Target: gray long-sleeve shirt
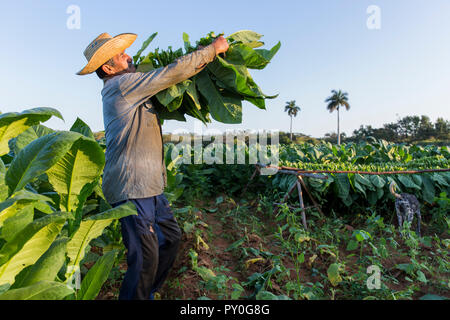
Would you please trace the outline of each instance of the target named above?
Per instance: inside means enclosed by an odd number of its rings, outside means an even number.
[[[206,64],[214,60],[216,53],[212,44],[204,48],[183,56],[168,66],[145,73],[138,72],[121,74],[106,81],[102,90],[103,112],[106,143],[106,161],[103,176],[102,189],[107,201],[111,204],[129,199],[136,199],[154,196],[163,193],[167,182],[165,165],[163,161],[163,148],[161,128],[157,114],[149,98],[161,91],[175,84],[190,78],[202,70]]]

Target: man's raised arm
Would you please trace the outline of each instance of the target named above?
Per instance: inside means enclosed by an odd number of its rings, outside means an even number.
[[[216,38],[213,43],[203,48],[179,58],[169,65],[144,73],[139,72],[126,74],[119,81],[119,88],[124,98],[130,103],[135,103],[149,98],[157,93],[189,78],[200,72],[208,63],[212,62],[217,54],[226,52],[228,48],[227,40],[223,36]]]

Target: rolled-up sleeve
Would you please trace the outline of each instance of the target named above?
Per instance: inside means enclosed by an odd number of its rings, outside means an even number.
[[[172,63],[164,67],[159,68],[146,73],[138,72],[125,74],[119,78],[119,89],[123,97],[131,104],[135,104],[147,99],[159,92],[187,79],[202,71],[207,64],[213,61],[216,55],[215,49],[213,45],[208,45],[206,47],[181,57]]]

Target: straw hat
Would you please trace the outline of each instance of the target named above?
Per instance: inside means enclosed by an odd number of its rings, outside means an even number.
[[[79,75],[84,75],[89,74],[95,71],[110,59],[116,55],[122,52],[130,46],[136,39],[137,35],[132,33],[123,33],[116,36],[112,37],[107,33],[102,33],[88,45],[84,52],[84,54],[88,62],[86,66],[76,74]]]

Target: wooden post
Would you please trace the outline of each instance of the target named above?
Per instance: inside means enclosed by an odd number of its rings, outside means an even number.
[[[296,183],[293,183],[286,195],[284,197],[281,203],[282,204],[286,202],[289,196],[292,192],[296,186]],[[273,212],[273,215],[276,215],[278,211],[278,209],[280,208],[276,207]]]
[[[257,172],[259,172],[259,167],[257,166],[256,165],[255,170],[246,186],[241,196],[242,196],[246,193],[247,189],[251,182],[254,178]]]
[[[302,213],[302,218],[303,224],[305,228],[306,231],[307,229],[306,218],[305,209],[302,196],[302,192],[301,185],[297,179],[296,183],[299,195],[300,207],[301,205]]]
[[[314,207],[316,207],[319,212],[322,216],[323,219],[325,216],[321,210],[319,205],[317,204],[312,196],[309,191],[301,176],[299,174],[298,179],[307,193],[309,197],[313,203]]]

